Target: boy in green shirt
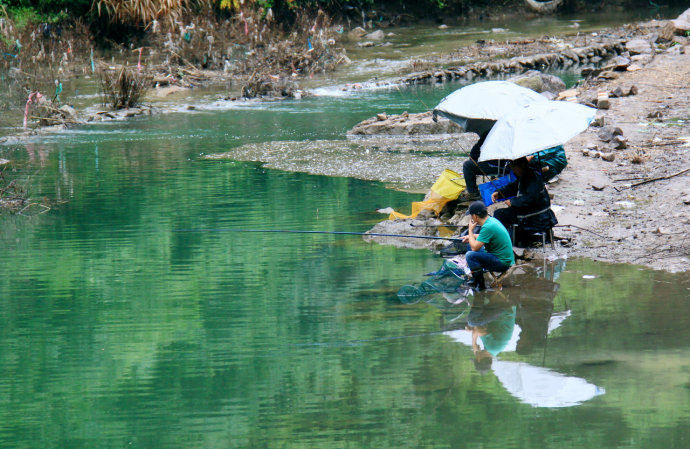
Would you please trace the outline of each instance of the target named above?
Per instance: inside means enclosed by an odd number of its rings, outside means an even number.
[[[484,269],[494,272],[504,272],[515,263],[511,240],[507,230],[497,219],[489,216],[485,204],[480,201],[475,201],[470,206],[467,213],[471,218],[468,230],[468,235],[461,238],[470,245],[466,257],[466,261],[472,273],[472,281],[470,285],[480,290],[486,288],[483,273]],[[481,226],[479,234],[475,234],[474,230],[477,225]]]

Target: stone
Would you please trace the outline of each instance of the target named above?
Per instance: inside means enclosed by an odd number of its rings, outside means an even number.
[[[600,109],[608,109],[610,108],[610,104],[608,94],[604,92],[599,92],[597,96],[597,108]]]
[[[610,99],[611,98],[617,98],[624,97],[628,94],[619,86],[618,86],[612,90],[609,94]]]
[[[348,36],[352,38],[360,38],[367,34],[365,29],[361,27],[356,27],[348,33]]]
[[[365,35],[364,38],[372,40],[383,40],[385,36],[383,31],[382,30],[378,30],[371,33]]]
[[[0,166],[2,166],[6,165],[10,163],[10,160],[5,159],[1,158],[0,159]]]
[[[602,160],[609,162],[613,162],[615,159],[615,154],[613,153],[600,153],[600,156]]]
[[[598,78],[605,79],[613,80],[618,78],[621,76],[616,72],[612,71],[608,70],[610,71],[605,71],[601,72],[598,76]]]
[[[594,183],[596,184],[591,184],[592,189],[596,191],[601,191],[605,189],[606,185],[604,184],[598,183]]]
[[[631,55],[644,54],[648,54],[652,53],[652,46],[648,40],[642,39],[633,39],[629,41],[624,45],[626,49]]]
[[[67,119],[77,120],[77,113],[75,109],[71,106],[67,105],[64,105],[59,108],[60,113]]]
[[[628,95],[637,95],[638,93],[638,88],[634,85],[632,85],[628,93]]]
[[[371,41],[367,41],[356,44],[361,48],[368,48],[373,47],[376,45]]]
[[[613,58],[606,66],[607,69],[612,70],[622,71],[626,69],[631,63],[630,59],[620,55]]]
[[[690,9],[686,9],[678,18],[668,21],[662,30],[657,40],[666,41],[671,41],[675,35],[685,35],[690,29]]]
[[[530,70],[522,74],[511,78],[508,80],[523,87],[529,88],[539,93],[546,92],[550,92],[557,94],[565,90],[567,85],[559,78],[553,75],[545,74],[537,70]]]
[[[621,135],[617,135],[615,136],[614,136],[611,142],[612,142],[614,150],[615,149],[626,149],[628,146],[628,139]]]
[[[601,115],[602,116],[595,117],[595,118],[591,123],[590,125],[594,127],[603,127],[605,124],[605,116]]]
[[[573,97],[577,97],[577,96],[579,92],[577,89],[570,89],[559,92],[556,98],[557,101],[565,100]]]
[[[417,114],[409,114],[406,112],[402,114],[389,116],[382,113],[361,122],[348,131],[348,135],[404,135],[427,134],[439,134],[462,133],[462,127],[449,120],[440,118],[434,123],[431,110],[426,112]]]

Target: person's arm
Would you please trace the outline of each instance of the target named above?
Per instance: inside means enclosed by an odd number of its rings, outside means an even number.
[[[472,251],[479,251],[484,246],[484,242],[481,242],[477,240],[478,235],[474,233],[474,229],[477,223],[471,220],[468,229],[468,242]]]
[[[524,179],[525,184],[523,187],[523,191],[521,195],[517,196],[511,200],[511,205],[515,207],[522,208],[537,205],[543,201],[543,192],[544,186],[542,181],[538,179],[535,174],[535,176],[528,179]]]
[[[502,198],[508,198],[516,195],[518,191],[518,180],[517,180],[495,191],[492,195],[492,202],[496,202]]]

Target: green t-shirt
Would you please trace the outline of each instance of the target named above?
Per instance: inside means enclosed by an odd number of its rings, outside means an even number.
[[[513,306],[502,312],[497,318],[486,325],[487,335],[480,337],[482,341],[485,350],[492,354],[493,356],[497,356],[508,344],[512,336],[515,325],[516,311],[516,306]]]
[[[500,261],[509,266],[515,263],[511,240],[507,231],[500,221],[493,217],[489,217],[481,227],[477,240],[483,243],[486,251],[496,256]]]

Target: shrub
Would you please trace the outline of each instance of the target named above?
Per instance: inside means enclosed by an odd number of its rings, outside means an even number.
[[[141,100],[149,89],[151,85],[152,81],[151,77],[147,74],[122,66],[119,71],[100,70],[99,76],[103,95],[103,103],[111,106],[115,109],[120,109],[134,107],[141,103]]]

